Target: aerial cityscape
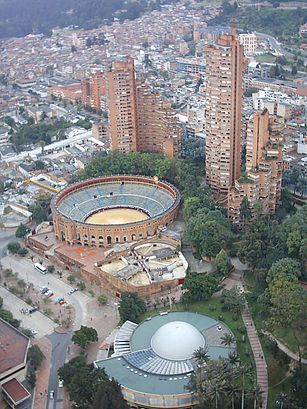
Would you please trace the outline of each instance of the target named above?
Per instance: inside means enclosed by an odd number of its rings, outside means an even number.
[[[303,1],[210,0],[0,0],[0,409],[307,409],[307,3]]]

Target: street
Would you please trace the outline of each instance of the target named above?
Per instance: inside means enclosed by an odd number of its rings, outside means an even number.
[[[54,330],[58,325],[53,321],[38,311],[31,314],[24,314],[19,310],[23,309],[25,310],[29,308],[29,305],[6,289],[0,286],[0,295],[3,299],[3,308],[11,311],[14,317],[22,322],[21,327],[26,328],[37,331],[37,335],[35,335],[35,338],[40,338],[54,332]]]
[[[19,277],[28,283],[33,283],[36,288],[46,286],[52,289],[52,290],[57,297],[63,296],[68,303],[73,305],[75,309],[75,315],[74,330],[79,329],[82,323],[86,322],[87,318],[87,303],[89,302],[90,298],[81,292],[77,292],[71,295],[67,294],[72,287],[64,282],[55,275],[48,273],[45,276],[35,269],[33,263],[27,258],[18,259],[13,256],[9,255],[2,258],[1,263],[4,268],[11,268],[13,272],[17,272]]]

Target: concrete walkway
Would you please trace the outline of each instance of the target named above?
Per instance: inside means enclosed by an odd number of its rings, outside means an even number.
[[[267,367],[261,344],[258,337],[257,331],[248,308],[248,305],[246,304],[242,312],[242,317],[244,322],[251,347],[253,352],[255,364],[256,364],[257,382],[262,392],[262,404],[261,409],[267,409],[268,393],[268,378]]]
[[[34,394],[32,409],[45,409],[47,404],[48,391],[49,379],[49,374],[51,362],[51,355],[52,349],[51,342],[46,338],[42,338],[38,340],[33,340],[32,343],[38,345],[43,353],[45,357],[40,367],[37,372],[36,377],[36,384]]]
[[[263,330],[262,333],[266,335],[277,343],[278,348],[282,351],[290,358],[298,362],[301,361],[302,364],[307,365],[307,359],[303,358],[300,359],[299,355],[292,352],[289,348],[276,338],[270,333],[266,331]]]

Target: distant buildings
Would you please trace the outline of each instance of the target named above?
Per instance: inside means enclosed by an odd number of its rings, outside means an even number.
[[[243,47],[237,38],[234,27],[229,34],[221,34],[215,44],[206,46],[207,75],[206,94],[206,181],[213,191],[216,197],[220,199],[228,195],[228,190],[240,176],[241,152],[242,112],[243,84]]]
[[[249,57],[254,55],[256,50],[257,44],[257,36],[253,33],[248,33],[244,34],[239,34],[238,38],[239,38],[240,43],[243,45],[244,53],[245,56]]]
[[[173,157],[178,155],[180,147],[181,129],[179,122],[169,101],[165,100],[157,93],[152,91],[150,87],[135,78],[134,63],[133,58],[128,58],[124,61],[114,62],[111,69],[107,75],[107,97],[109,124],[109,130],[112,149],[116,149],[124,153],[136,151],[147,151],[151,152],[162,153],[169,157]]]
[[[101,109],[101,99],[105,94],[105,75],[102,71],[97,71],[89,77],[84,79],[81,83],[82,97],[82,104],[96,109],[98,110]]]
[[[252,217],[255,212],[255,207],[256,203],[261,204],[261,213],[274,213],[281,196],[282,162],[282,147],[284,122],[282,118],[275,116],[270,116],[266,108],[264,111],[255,113],[253,119],[248,123],[246,153],[246,173],[241,176],[229,190],[228,201],[228,215],[232,223],[241,224],[245,217],[240,214],[240,209],[243,198],[246,196],[251,207]]]

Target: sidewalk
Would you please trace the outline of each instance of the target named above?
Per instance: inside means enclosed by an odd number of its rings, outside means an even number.
[[[42,338],[38,340],[33,339],[32,343],[39,346],[45,357],[40,368],[38,370],[36,376],[36,385],[33,400],[32,409],[45,409],[47,402],[48,389],[50,369],[51,357],[52,348],[51,343],[47,338]]]
[[[300,360],[300,359],[299,355],[294,353],[286,346],[280,341],[276,338],[270,333],[266,331],[262,330],[262,333],[266,335],[277,343],[278,348],[282,351],[289,357],[294,360],[299,362]],[[301,358],[301,363],[307,365],[307,359],[303,358]]]
[[[256,366],[257,379],[257,383],[262,391],[262,404],[261,409],[267,409],[268,393],[268,378],[267,367],[261,344],[258,337],[257,331],[248,308],[247,303],[242,312],[242,318],[244,322],[249,340],[253,353]]]

